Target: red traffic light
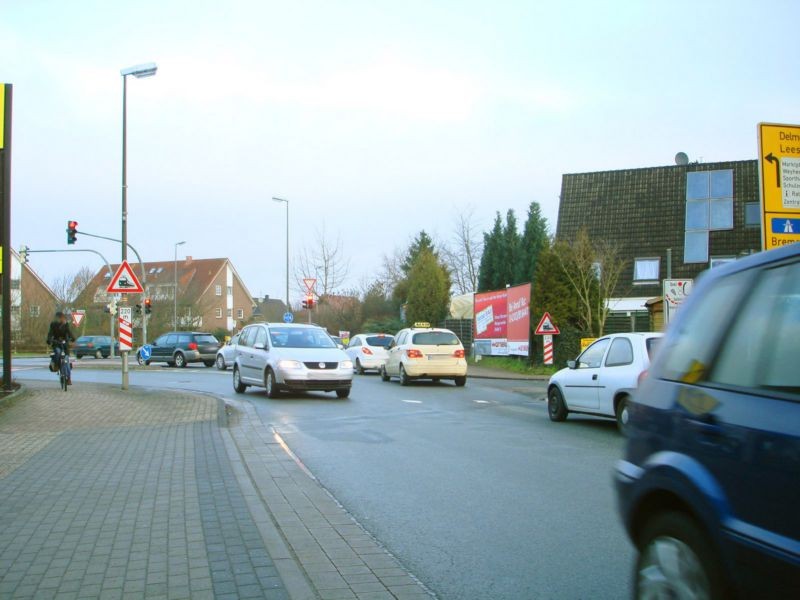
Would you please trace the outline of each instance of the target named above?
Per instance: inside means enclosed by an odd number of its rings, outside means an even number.
[[[69,220],[67,230],[67,241],[68,245],[76,244],[78,222],[73,220]]]

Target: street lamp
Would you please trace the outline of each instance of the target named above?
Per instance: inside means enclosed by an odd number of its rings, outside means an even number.
[[[184,245],[187,242],[182,241],[174,244],[174,309],[173,330],[177,332],[177,305],[178,283],[178,273],[177,252],[178,246]]]
[[[286,207],[286,310],[289,311],[291,310],[289,302],[289,226],[289,200],[276,197],[272,197],[273,201],[285,203]]]
[[[123,81],[122,126],[122,228],[121,242],[123,262],[127,260],[127,143],[127,110],[126,106],[127,88],[127,77],[131,75],[137,78],[153,77],[158,69],[155,63],[147,63],[126,68],[120,71]],[[122,353],[122,389],[128,389],[128,350]]]

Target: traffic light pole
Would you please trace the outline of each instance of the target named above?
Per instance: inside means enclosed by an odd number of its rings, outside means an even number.
[[[109,277],[113,277],[114,273],[108,260],[100,252],[90,249],[72,249],[62,250],[64,249],[54,250],[49,249],[41,250],[32,250],[29,248],[25,247],[25,254],[36,253],[51,253],[74,252],[87,252],[95,254],[103,259],[106,265],[109,273]],[[115,315],[111,314],[110,317],[110,334],[112,339],[110,355],[113,358],[115,354],[113,341],[115,337]]]
[[[147,296],[147,276],[144,264],[138,251],[130,244],[126,242],[126,245],[136,256],[140,266],[142,281],[144,292],[142,297],[143,303]],[[120,243],[122,243],[122,240],[76,230],[76,233],[89,237]],[[147,317],[144,313],[142,316],[142,343],[147,345]]]

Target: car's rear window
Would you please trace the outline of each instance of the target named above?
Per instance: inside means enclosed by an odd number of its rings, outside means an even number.
[[[77,339],[77,343],[83,343],[90,342],[94,339],[90,336],[82,336]]]
[[[195,338],[195,342],[199,344],[217,344],[219,343],[216,337],[212,335],[196,335]]]
[[[456,335],[450,332],[430,331],[432,332],[423,332],[415,333],[412,338],[412,345],[459,345],[460,343]]]
[[[661,337],[651,337],[646,339],[646,347],[650,361],[652,362],[655,352],[658,348],[660,343]]]
[[[367,345],[371,346],[384,347],[388,347],[393,339],[393,336],[372,336],[366,338]]]

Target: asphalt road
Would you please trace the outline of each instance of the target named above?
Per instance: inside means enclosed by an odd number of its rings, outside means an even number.
[[[265,423],[271,424],[301,461],[362,524],[428,586],[444,599],[629,598],[633,554],[617,515],[611,477],[613,463],[622,453],[622,441],[612,421],[572,416],[563,424],[551,423],[546,415],[543,382],[470,380],[465,388],[423,382],[405,388],[370,375],[357,377],[350,400],[338,400],[331,394],[313,394],[270,400],[257,390],[243,396],[255,405]],[[131,373],[131,385],[196,390],[233,398],[230,373],[196,367],[181,370],[153,367]],[[83,381],[119,383],[119,372],[93,369],[92,360],[83,359],[72,376],[77,387]],[[44,368],[45,360],[23,359],[15,362],[15,378],[54,379]]]

